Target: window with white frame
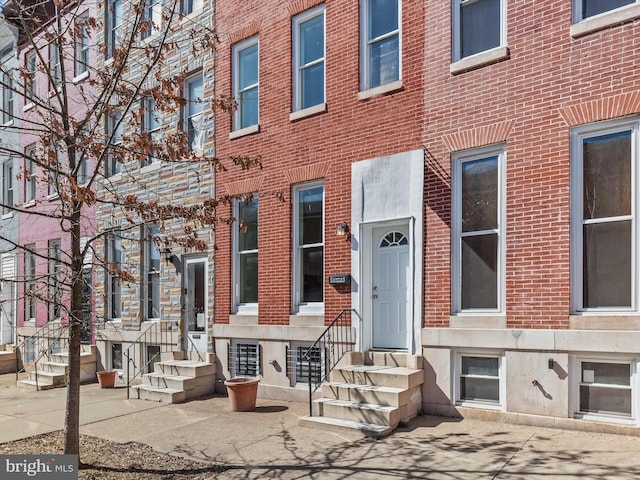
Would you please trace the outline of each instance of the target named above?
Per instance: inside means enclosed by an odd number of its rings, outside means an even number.
[[[234,291],[235,303],[238,313],[247,312],[256,313],[258,300],[258,196],[254,195],[249,198],[237,200],[234,206],[235,210],[234,215],[237,220],[235,224],[234,263]]]
[[[400,31],[401,19],[400,0],[361,0],[361,17],[362,67],[361,90],[369,90],[401,79],[401,40]]]
[[[143,115],[142,124],[143,133],[146,137],[147,141],[151,142],[149,153],[143,161],[141,165],[143,167],[159,160],[153,155],[155,154],[153,146],[159,142],[161,138],[162,121],[161,120],[161,112],[155,109],[155,101],[153,96],[146,96],[142,98]]]
[[[106,305],[106,319],[111,320],[119,319],[121,316],[121,292],[120,273],[122,266],[122,239],[119,232],[108,234],[105,239],[106,245],[106,267],[105,271],[107,300]]]
[[[612,360],[594,359],[578,359],[579,382],[578,389],[578,416],[609,416],[625,418],[633,418],[635,414],[633,406],[633,385],[635,374],[635,367],[634,362],[624,362]]]
[[[182,0],[182,4],[181,8],[182,14],[187,15],[202,10],[203,6],[203,0]]]
[[[311,348],[311,344],[293,344],[291,351],[291,370],[294,375],[292,379],[294,385],[308,385],[310,380],[313,385],[318,385],[322,383],[325,373],[325,353],[320,345]]]
[[[640,3],[638,0],[573,0],[574,22],[578,22],[587,18],[611,11],[621,7],[633,4]]]
[[[25,149],[25,153],[24,182],[25,202],[30,202],[36,200],[36,191],[37,179],[36,166],[33,160],[36,154],[36,145],[30,145]]]
[[[185,96],[186,102],[183,115],[184,119],[184,129],[188,135],[189,147],[193,150],[202,150],[204,146],[205,138],[204,120],[203,115],[204,105],[203,82],[202,73],[201,72],[188,78],[185,82]]]
[[[233,115],[233,130],[239,130],[253,126],[258,125],[259,75],[258,36],[254,36],[233,46],[232,52],[233,72],[233,93],[237,106]]]
[[[145,4],[143,16],[143,20],[145,23],[141,35],[143,39],[147,38],[160,30],[162,25],[162,0],[145,0]]]
[[[107,0],[105,8],[105,42],[106,46],[105,55],[107,59],[113,57],[114,51],[122,45],[123,37],[122,27],[123,23],[123,11],[122,0]]]
[[[504,402],[503,359],[501,355],[494,354],[456,353],[456,403],[462,404],[476,405],[493,408],[500,407]]]
[[[505,152],[501,146],[454,154],[453,171],[454,186],[452,238],[452,258],[453,312],[480,311],[500,312],[503,307],[504,230],[503,207],[504,174]]]
[[[323,5],[300,14],[293,18],[293,42],[294,76],[293,82],[294,96],[294,112],[324,103],[325,99],[325,7]]]
[[[324,184],[320,182],[309,183],[294,188],[294,289],[295,310],[301,313],[323,313],[324,291]]]
[[[466,57],[506,45],[506,0],[453,0],[453,62]]]
[[[50,80],[49,90],[52,91],[61,87],[62,81],[62,67],[61,60],[57,44],[52,42],[49,46],[49,70]]]
[[[35,244],[30,244],[25,246],[24,259],[25,292],[25,300],[24,304],[25,312],[25,320],[32,320],[36,318],[36,301],[35,297],[36,291],[36,261]]]
[[[7,124],[13,121],[14,117],[14,84],[13,79],[9,73],[3,71],[2,76],[2,123]]]
[[[122,116],[120,112],[106,116],[106,140],[110,146],[105,165],[105,175],[108,177],[117,174],[121,172],[121,160],[122,153],[120,150],[120,146],[122,142],[123,123],[121,120]]]
[[[158,246],[154,240],[159,236],[159,228],[155,225],[151,225],[142,228],[142,251],[143,258],[141,263],[142,267],[141,277],[143,280],[142,297],[144,320],[158,319],[161,317],[160,312],[160,251]]]
[[[638,227],[634,212],[637,211],[639,198],[636,190],[640,185],[638,171],[638,135],[640,120],[636,118],[631,120],[608,122],[574,129],[572,135],[572,311],[638,311],[637,296],[634,291],[638,276],[637,267],[633,260],[637,257],[636,239]]]
[[[258,343],[254,341],[246,341],[234,341],[231,350],[231,356],[229,364],[229,368],[232,373],[232,376],[247,376],[254,377],[261,374],[260,367],[260,349]]]
[[[88,72],[89,64],[89,47],[88,19],[87,15],[82,15],[76,20],[75,43],[75,76],[77,77]]]
[[[37,59],[36,52],[32,50],[25,55],[25,69],[26,73],[25,78],[25,105],[35,102],[37,95],[37,81],[36,77],[37,67]]]
[[[16,196],[15,181],[15,176],[13,163],[13,159],[10,159],[3,162],[2,167],[2,176],[3,194],[2,198],[3,204],[3,214],[9,214],[13,213],[13,208],[15,205]]]
[[[62,164],[62,153],[60,144],[51,146],[52,152],[52,156],[55,156],[55,162],[48,166],[48,188],[47,195],[51,197],[58,195],[59,187],[59,181],[60,179],[58,171]]]
[[[49,306],[49,321],[57,320],[61,318],[63,281],[62,274],[62,255],[61,244],[59,239],[49,241],[48,253],[49,257],[48,264],[49,294],[48,298]]]

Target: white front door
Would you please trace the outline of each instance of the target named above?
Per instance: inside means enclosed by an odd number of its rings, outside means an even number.
[[[206,257],[202,258],[186,258],[184,264],[184,272],[183,276],[184,280],[185,303],[184,318],[184,326],[188,339],[184,348],[188,351],[196,349],[202,354],[208,351],[207,337],[208,299],[208,284],[207,280],[208,262]]]
[[[388,349],[408,349],[408,320],[409,290],[411,283],[409,251],[409,236],[406,226],[393,226],[395,227],[374,228],[373,233],[373,245],[372,284],[373,348]]]

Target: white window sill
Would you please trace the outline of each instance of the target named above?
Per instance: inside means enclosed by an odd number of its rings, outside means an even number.
[[[53,201],[58,199],[59,198],[59,194],[58,193],[55,193],[47,195],[46,199],[49,201]]]
[[[30,208],[34,206],[35,206],[36,202],[35,199],[33,199],[26,202],[22,205],[22,208]]]
[[[5,220],[13,218],[14,214],[13,212],[9,212],[11,213],[3,214],[2,216],[2,220]]]
[[[289,119],[290,121],[294,121],[314,115],[320,113],[326,112],[327,108],[326,103],[322,103],[317,105],[300,110],[291,113]]]
[[[571,25],[570,30],[570,35],[574,38],[619,24],[629,22],[640,17],[640,4],[631,4],[626,6],[585,19],[577,23]]]
[[[259,129],[259,124],[256,124],[245,128],[233,131],[229,133],[229,138],[230,140],[234,139],[259,132],[260,128]]]
[[[481,409],[497,411],[504,411],[504,407],[502,405],[493,403],[486,403],[475,401],[460,400],[456,402],[456,406],[461,406],[461,407]]]
[[[300,305],[297,307],[297,311],[293,314],[297,316],[304,315],[302,316],[309,315],[324,315],[324,303],[317,303],[319,304]]]
[[[30,110],[35,107],[35,103],[31,102],[30,102],[26,104],[25,104],[23,108],[23,112],[26,112]]]
[[[507,46],[501,46],[495,48],[466,57],[450,64],[450,73],[455,74],[490,64],[509,57],[509,52]]]
[[[11,120],[7,122],[2,124],[2,127],[6,127],[13,126],[14,122],[15,121]]]
[[[107,67],[114,63],[114,59],[113,56],[104,60],[104,62],[103,66]]]
[[[358,100],[365,100],[378,95],[388,94],[389,93],[394,92],[403,88],[402,80],[398,80],[377,87],[365,90],[358,92]]]
[[[201,15],[204,10],[204,8],[200,8],[198,9],[193,11],[188,14],[181,13],[182,17],[180,21],[181,23],[194,18],[200,15]]]
[[[89,78],[89,71],[86,71],[81,74],[73,78],[72,81],[75,84],[77,84],[83,81],[88,78]]]
[[[636,425],[637,421],[632,417],[626,417],[621,414],[620,416],[599,414],[580,412],[574,413],[574,418],[582,420],[620,424],[627,425]]]

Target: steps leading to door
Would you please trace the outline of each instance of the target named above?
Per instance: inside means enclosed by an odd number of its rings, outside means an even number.
[[[206,354],[205,362],[193,355],[189,358],[185,352],[172,352],[168,355],[162,354],[161,360],[154,365],[154,371],[143,375],[143,383],[132,387],[135,398],[166,403],[180,403],[215,392],[216,368],[215,354]]]
[[[31,365],[25,365],[28,375],[28,379],[20,380],[15,384],[19,387],[35,390],[43,390],[67,386],[68,362],[69,355],[67,351],[66,352],[53,353],[49,356],[49,360],[42,360],[37,364],[35,368]],[[80,361],[80,382],[85,383],[95,381],[96,375],[96,346],[81,346]]]
[[[421,408],[422,401],[421,386],[425,380],[421,356],[392,352],[350,352],[330,374],[330,381],[322,385],[322,398],[313,401],[312,406],[313,416],[299,418],[299,424],[326,430],[355,430],[366,436],[379,437],[387,435],[395,429],[400,422],[405,422],[416,416]]]

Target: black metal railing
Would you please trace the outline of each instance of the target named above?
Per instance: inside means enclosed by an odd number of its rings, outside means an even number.
[[[336,317],[317,340],[306,351],[303,356],[307,364],[307,376],[309,388],[309,416],[313,415],[312,401],[313,393],[328,379],[331,372],[341,359],[348,353],[354,350],[355,342],[355,335],[352,321],[354,317],[361,318],[354,309],[343,309]]]
[[[49,322],[37,328],[33,334],[25,338],[14,346],[16,366],[15,372],[16,382],[19,380],[19,375],[26,371],[26,365],[31,365],[34,371],[36,387],[39,391],[38,380],[38,363],[43,359],[49,360],[54,353],[60,353],[68,350],[69,325],[55,322]]]
[[[175,350],[175,345],[173,341],[176,331],[169,328],[169,324],[165,322],[150,322],[143,323],[141,328],[146,329],[135,339],[131,343],[123,353],[126,366],[124,370],[127,394],[127,398],[130,398],[130,389],[132,382],[144,374],[149,372],[149,367],[157,362],[160,358],[162,353],[171,352]],[[197,355],[200,361],[203,361],[203,357],[189,336],[188,338],[187,352]],[[149,348],[150,346],[155,347],[152,353]]]

